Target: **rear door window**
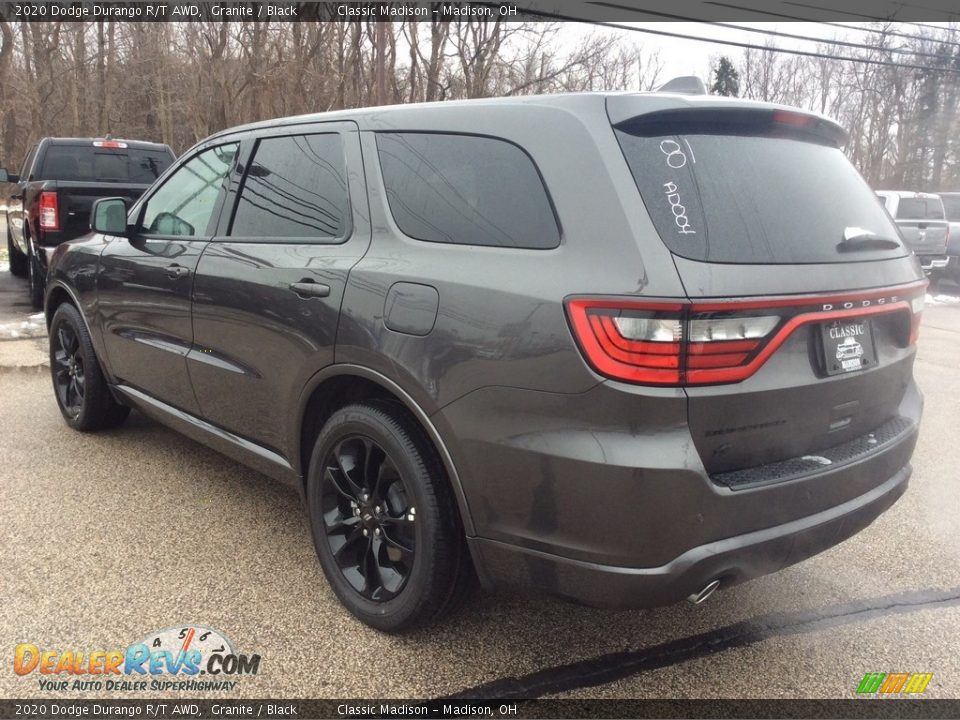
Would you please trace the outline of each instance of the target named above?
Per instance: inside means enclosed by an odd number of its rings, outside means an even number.
[[[261,238],[312,238],[324,241],[344,240],[349,232],[350,206],[347,185],[346,162],[341,136],[335,133],[264,138],[259,141],[246,173],[229,234],[233,237],[256,239]]]
[[[731,126],[717,121],[715,115],[701,120],[664,123],[626,121],[614,129],[646,209],[664,243],[677,255],[696,260],[720,263],[786,264],[844,262],[906,255],[898,234],[877,197],[835,144],[807,133],[793,132],[788,128],[758,127],[739,121]],[[870,234],[899,242],[894,250],[841,252],[837,245],[849,234]]]
[[[378,133],[377,139],[378,152],[390,210],[400,230],[409,237],[430,242],[531,249],[549,249],[559,246],[560,231],[542,179],[531,158],[519,147],[506,141],[488,137],[454,134],[408,133]]]
[[[916,198],[902,197],[899,201],[897,212],[897,219],[920,220],[942,220],[945,218],[944,211],[944,206],[939,198]]]

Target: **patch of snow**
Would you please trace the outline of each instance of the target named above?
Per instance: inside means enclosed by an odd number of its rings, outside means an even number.
[[[4,323],[0,323],[0,340],[7,339],[18,339],[25,338],[42,337],[46,335],[46,326],[44,314],[42,312],[31,315],[24,320]]]
[[[932,295],[928,293],[925,298],[925,305],[960,305],[960,296],[949,295],[945,294]]]

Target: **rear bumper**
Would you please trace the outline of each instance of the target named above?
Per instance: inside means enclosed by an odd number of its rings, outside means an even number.
[[[471,548],[486,585],[529,587],[591,606],[620,608],[643,607],[672,604],[698,591],[713,580],[720,579],[720,589],[776,571],[817,554],[856,534],[892,505],[906,490],[912,469],[908,464],[890,478],[870,491],[836,507],[781,525],[694,547],[666,564],[651,568],[618,567],[575,560],[481,538],[469,539]]]
[[[905,491],[922,411],[922,398],[915,384],[908,381],[897,412],[901,424],[895,433],[869,432],[861,439],[823,451],[823,456],[805,456],[784,468],[777,462],[756,468],[764,476],[741,480],[707,474],[687,426],[686,405],[670,388],[633,390],[607,382],[581,395],[566,396],[492,387],[471,394],[435,415],[457,465],[477,537],[468,539],[478,574],[486,587],[522,587],[597,606],[640,607],[675,602],[720,577],[723,587],[775,571],[835,545],[869,524]]]

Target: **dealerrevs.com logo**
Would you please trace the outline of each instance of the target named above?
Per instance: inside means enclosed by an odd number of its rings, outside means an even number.
[[[201,625],[186,624],[151,633],[141,640],[122,649],[92,650],[44,648],[32,643],[20,643],[15,647],[13,668],[16,675],[36,677],[40,691],[110,691],[114,692],[163,691],[234,691],[239,684],[238,676],[259,674],[261,655],[237,653],[229,639],[217,630]]]

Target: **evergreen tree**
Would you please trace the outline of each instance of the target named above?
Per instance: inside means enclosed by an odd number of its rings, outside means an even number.
[[[740,87],[740,82],[739,73],[736,69],[731,61],[725,56],[721,56],[714,70],[714,82],[711,88],[711,92],[716,95],[737,97],[739,93]]]

